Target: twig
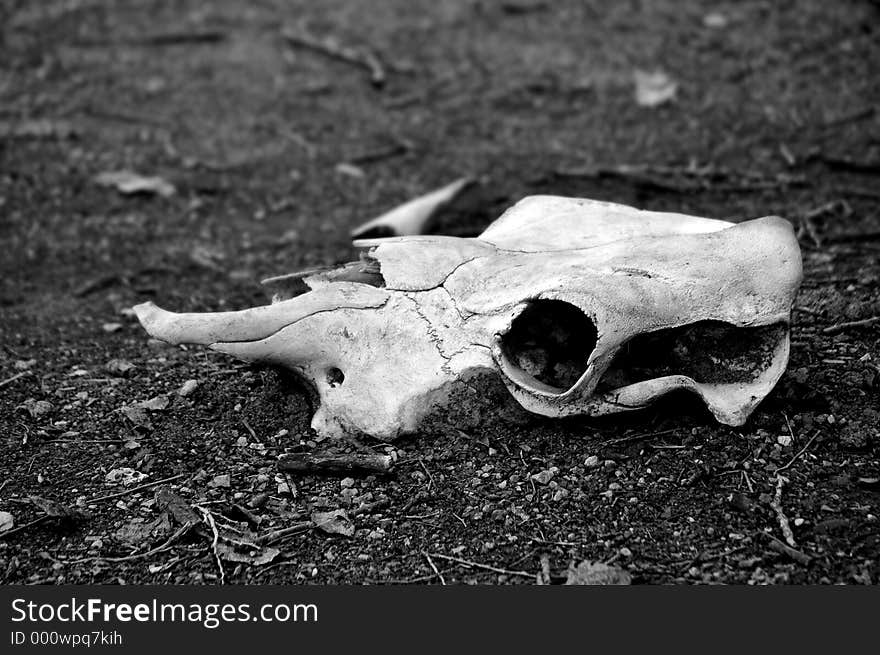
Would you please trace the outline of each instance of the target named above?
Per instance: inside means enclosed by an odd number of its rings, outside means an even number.
[[[186,476],[186,474],[178,474],[178,475],[144,484],[124,491],[92,499],[86,502],[89,503],[94,503],[101,502],[123,496],[151,487],[176,480]]]
[[[50,517],[46,514],[30,522],[6,531],[1,533],[0,534],[0,538],[5,538],[14,534],[21,531],[25,530],[46,520]]]
[[[874,105],[862,108],[835,118],[831,118],[822,123],[822,127],[829,127],[836,126],[872,117],[876,111],[876,107]]]
[[[122,557],[91,557],[74,560],[59,560],[66,564],[75,564],[93,561],[104,561],[117,563],[135,560],[152,556],[169,549],[180,537],[192,527],[192,523],[186,523],[179,529],[161,545],[146,552]]]
[[[213,534],[212,549],[220,574],[220,583],[221,585],[225,584],[225,573],[220,555],[217,548],[219,540],[219,533],[215,521],[211,512],[199,506],[196,506],[202,514],[204,522],[210,527]]]
[[[422,459],[418,457],[418,461],[421,467],[429,478],[429,484],[426,491],[430,491],[434,484],[434,480],[432,475]]]
[[[282,37],[292,46],[302,47],[340,61],[365,69],[369,73],[372,85],[377,88],[384,86],[386,79],[386,74],[383,66],[375,54],[367,50],[359,52],[351,48],[343,46],[330,37],[322,39],[302,31],[298,31],[286,27],[282,32]]]
[[[359,453],[332,455],[326,455],[303,453],[290,453],[278,456],[279,468],[284,471],[331,473],[350,473],[356,471],[360,471],[372,473],[387,473],[391,470],[393,461],[390,456],[365,453]]]
[[[501,574],[514,575],[533,579],[534,574],[523,571],[509,570],[495,567],[470,561],[460,558],[444,555],[437,553],[429,553],[434,557],[457,563],[466,566],[490,571]]]
[[[777,475],[781,472],[786,470],[792,466],[798,458],[802,456],[809,448],[815,439],[819,436],[820,432],[818,429],[815,434],[811,437],[803,448],[797,453],[784,465],[778,468],[773,473]]]
[[[848,329],[858,327],[865,327],[873,325],[880,322],[880,316],[874,316],[869,318],[847,322],[838,323],[834,325],[827,327],[822,330],[823,334],[830,335],[836,334]]]
[[[810,563],[812,558],[808,555],[796,549],[781,541],[770,533],[761,533],[766,535],[770,542],[769,545],[775,551],[788,556],[799,563],[806,565]]]
[[[241,423],[246,429],[254,440],[257,440],[257,436],[255,432],[251,426],[249,424],[246,419],[241,419]]]
[[[675,428],[669,429],[651,433],[645,433],[612,439],[601,442],[595,447],[599,448],[603,448],[607,446],[622,443],[641,440],[673,433],[678,429]]]
[[[304,533],[316,526],[312,521],[304,521],[257,537],[253,542],[260,546],[265,546],[276,542],[289,536]]]
[[[427,561],[434,572],[437,578],[439,578],[441,585],[446,586],[446,582],[445,579],[433,561],[429,553],[423,551],[423,555],[424,555]]]
[[[7,379],[0,382],[0,389],[23,377],[30,375],[30,371],[23,371]]]
[[[794,547],[797,545],[787,517],[784,512],[782,506],[782,492],[784,483],[787,479],[777,474],[776,483],[776,489],[774,497],[770,504],[771,508],[776,512],[777,518],[782,532],[789,546]]]

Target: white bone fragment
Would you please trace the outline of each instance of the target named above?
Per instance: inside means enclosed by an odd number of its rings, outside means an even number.
[[[352,238],[357,238],[380,230],[384,235],[393,236],[405,236],[422,234],[431,218],[443,207],[457,198],[460,194],[475,181],[470,178],[460,178],[452,183],[409,201],[355,228],[351,233]]]

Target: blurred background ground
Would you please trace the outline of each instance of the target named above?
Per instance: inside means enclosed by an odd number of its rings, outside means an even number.
[[[0,580],[9,583],[313,582],[318,583],[560,582],[573,562],[605,562],[627,572],[635,583],[876,583],[878,579],[878,378],[878,253],[880,249],[880,8],[876,2],[600,2],[484,1],[294,2],[6,1],[0,5],[0,502],[18,530],[0,537]],[[448,234],[475,234],[514,201],[535,192],[575,195],[737,221],[777,213],[798,226],[806,277],[795,308],[791,365],[780,384],[743,429],[720,426],[696,403],[678,398],[638,415],[599,421],[489,423],[481,430],[418,435],[392,445],[360,444],[399,460],[392,476],[348,478],[279,475],[274,458],[285,450],[326,450],[309,429],[309,397],[277,372],[249,368],[217,354],[152,344],[126,309],[147,298],[179,311],[239,308],[266,302],[257,280],[265,276],[353,259],[348,233],[360,221],[465,174],[484,179],[483,192],[439,226]],[[222,554],[222,570],[204,532],[179,531],[167,498],[200,505],[230,534],[261,535],[302,523],[300,531]],[[125,194],[96,182],[97,175],[126,170],[165,181],[147,193]],[[284,39],[284,28],[350,48],[369,68]],[[342,509],[351,537],[308,528],[312,513]],[[635,98],[636,71],[659,75],[654,99]],[[780,501],[796,544],[787,545],[773,502],[783,475]],[[187,379],[199,384],[186,398],[176,392]]]

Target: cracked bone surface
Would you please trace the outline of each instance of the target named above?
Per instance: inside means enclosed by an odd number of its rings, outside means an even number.
[[[606,202],[550,196],[531,196],[511,207],[477,238],[415,236],[355,241],[363,251],[360,262],[277,277],[267,281],[276,294],[271,305],[238,311],[211,313],[171,313],[146,302],[133,308],[149,335],[168,342],[201,344],[244,360],[281,366],[293,371],[314,389],[318,402],[312,426],[321,435],[367,434],[385,440],[418,430],[428,417],[449,407],[481,402],[487,385],[500,379],[520,407],[543,416],[602,415],[638,409],[677,389],[698,395],[719,422],[740,426],[781,377],[789,356],[789,324],[793,300],[802,277],[800,250],[789,222],[774,216],[737,223],[670,213],[651,212]]]

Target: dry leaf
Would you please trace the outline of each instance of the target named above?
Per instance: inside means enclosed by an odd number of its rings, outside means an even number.
[[[662,71],[648,72],[638,70],[634,72],[635,92],[635,98],[638,105],[646,107],[656,107],[674,99],[677,92],[678,85],[669,75]]]
[[[112,187],[124,195],[142,194],[153,195],[159,195],[163,197],[170,197],[176,193],[175,187],[170,183],[159,177],[144,176],[128,171],[103,172],[93,179],[99,186]]]
[[[135,365],[128,361],[120,359],[112,359],[104,366],[108,373],[115,376],[122,377],[126,376],[129,372],[135,368]]]
[[[120,468],[115,468],[108,472],[105,477],[106,481],[112,484],[121,484],[126,487],[139,483],[148,478],[148,474],[137,471],[129,467],[122,467]]]
[[[139,407],[151,411],[159,411],[167,409],[170,403],[169,396],[162,394],[148,400],[139,402],[134,404],[135,407]]]
[[[4,511],[0,511],[0,534],[1,534],[10,530],[14,527],[14,518],[12,514],[8,512]]]
[[[120,410],[135,426],[144,428],[152,431],[153,426],[150,420],[148,411],[142,407],[132,406],[125,406]]]
[[[368,238],[372,236],[402,236],[423,234],[426,227],[431,218],[444,206],[451,202],[475,181],[470,178],[461,178],[448,185],[409,201],[354,229],[351,234],[353,238]]]
[[[271,547],[259,548],[255,549],[251,548],[244,552],[237,550],[232,546],[222,542],[218,542],[216,549],[221,558],[227,561],[239,563],[245,563],[260,566],[270,563],[276,559],[280,554],[280,550]]]
[[[180,496],[174,493],[167,488],[161,488],[156,495],[156,502],[160,510],[170,513],[177,523],[182,525],[189,523],[194,525],[201,522],[201,518],[197,512],[191,507],[190,503]]]
[[[83,518],[87,515],[80,510],[63,504],[48,498],[36,496],[30,496],[29,500],[49,517],[62,519],[75,520]]]
[[[37,400],[30,398],[23,403],[15,408],[27,412],[32,418],[39,418],[44,416],[53,411],[54,407],[50,402],[43,400]]]
[[[317,528],[329,534],[336,534],[348,537],[353,536],[355,529],[354,525],[344,510],[339,509],[328,512],[316,512],[311,515],[311,519],[315,524]]]
[[[569,569],[565,585],[631,585],[631,575],[619,567],[611,566],[598,562],[592,562],[585,560],[576,566]]]

